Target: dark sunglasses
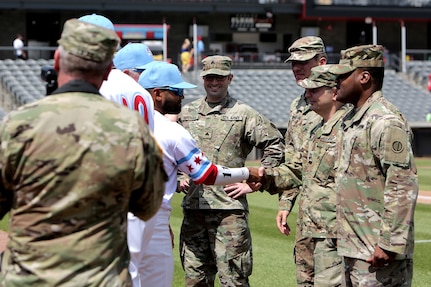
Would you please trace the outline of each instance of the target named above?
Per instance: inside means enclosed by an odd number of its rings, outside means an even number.
[[[180,97],[184,96],[184,89],[176,88],[169,87],[165,87],[163,88],[158,88],[161,90],[168,90],[172,92],[176,95]]]
[[[207,75],[203,77],[205,79],[203,80],[209,81],[213,81],[214,79],[220,82],[225,80],[227,77],[228,76],[214,75]]]
[[[145,69],[140,69],[134,68],[136,69],[132,69],[132,71],[140,74],[141,73],[145,71]]]

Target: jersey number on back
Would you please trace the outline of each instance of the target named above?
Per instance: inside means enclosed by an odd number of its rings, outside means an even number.
[[[144,119],[148,125],[149,122],[147,105],[142,95],[138,94],[136,94],[133,98],[133,106],[133,110],[138,111],[144,118]],[[132,107],[130,107],[126,97],[124,97],[123,95],[122,100],[123,105],[129,108],[132,108]]]

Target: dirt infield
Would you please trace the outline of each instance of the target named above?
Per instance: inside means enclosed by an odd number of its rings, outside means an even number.
[[[418,197],[417,203],[431,204],[431,191],[420,191]]]
[[[419,192],[418,201],[416,202],[426,204],[431,204],[431,191],[421,191]],[[0,252],[2,252],[5,248],[7,241],[8,237],[8,233],[4,231],[0,230]]]

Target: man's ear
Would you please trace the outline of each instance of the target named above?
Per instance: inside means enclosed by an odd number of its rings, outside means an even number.
[[[129,69],[125,69],[121,71],[124,73],[125,73],[125,74],[130,76],[131,72]]]
[[[336,87],[332,87],[331,89],[332,95],[332,99],[333,101],[337,101],[336,96],[337,98],[337,89]]]
[[[361,84],[365,84],[365,83],[369,82],[369,81],[371,77],[370,73],[367,71],[365,70],[361,72],[360,76],[360,80]]]
[[[59,70],[59,68],[60,56],[58,48],[56,51],[55,49],[54,58],[54,70],[58,72]]]
[[[162,91],[160,89],[157,88],[153,89],[152,94],[152,95],[155,101],[161,102],[163,98]]]
[[[327,58],[323,56],[319,58],[318,61],[318,65],[323,65],[327,64]]]

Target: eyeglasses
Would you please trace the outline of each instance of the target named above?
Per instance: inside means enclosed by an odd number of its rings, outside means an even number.
[[[205,79],[203,80],[209,81],[218,80],[216,81],[220,82],[224,81],[227,77],[228,76],[214,75],[207,75],[203,77]]]
[[[184,89],[176,88],[168,87],[164,87],[162,88],[158,88],[161,90],[168,90],[172,92],[176,95],[180,97],[184,96]]]

